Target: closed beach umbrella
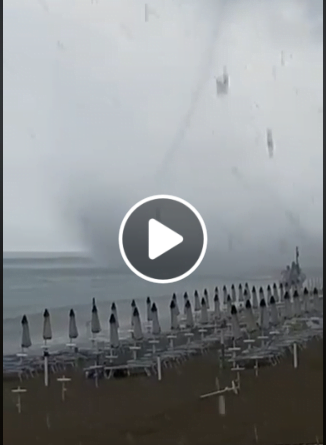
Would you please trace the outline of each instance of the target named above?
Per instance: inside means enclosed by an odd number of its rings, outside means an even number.
[[[248,333],[251,333],[256,331],[257,329],[257,324],[253,313],[252,306],[250,300],[247,300],[245,304],[245,308],[244,313],[245,317],[246,329]]]
[[[110,344],[111,348],[118,348],[120,344],[119,338],[117,321],[115,316],[113,312],[112,311],[109,321],[109,326]]]
[[[269,284],[267,287],[267,301],[269,302],[272,295],[272,292],[271,287]]]
[[[43,338],[45,342],[52,339],[52,332],[50,316],[49,312],[46,308],[43,315]]]
[[[143,335],[140,317],[137,307],[135,307],[133,313],[133,336],[134,340],[139,341],[143,339]]]
[[[259,301],[262,302],[260,301],[264,299],[265,300],[264,290],[263,287],[260,287],[259,290]],[[266,301],[265,302],[266,304]]]
[[[248,298],[251,302],[251,294],[250,289],[248,283],[246,283],[245,286],[245,290],[247,293],[247,300]],[[246,299],[245,297],[245,301],[246,303]]]
[[[239,302],[243,302],[244,301],[243,290],[241,282],[239,285],[238,292],[238,300]]]
[[[289,292],[285,292],[284,297],[284,316],[286,319],[290,319],[292,316],[292,305]]]
[[[303,302],[304,312],[308,313],[310,309],[309,306],[309,292],[307,288],[305,286],[303,293]]]
[[[95,299],[93,299],[92,309],[91,318],[91,331],[93,335],[97,334],[101,332],[100,320],[99,319],[97,307],[95,301]]]
[[[134,311],[134,310],[136,307],[136,303],[134,299],[133,299],[131,303],[131,326],[133,327]]]
[[[205,287],[204,292],[204,297],[206,301],[206,306],[208,310],[210,308],[209,295],[208,291]]]
[[[201,315],[200,320],[201,324],[207,324],[209,320],[208,319],[207,301],[206,300],[204,296],[201,301]]]
[[[219,296],[217,291],[215,291],[214,300],[214,318],[215,320],[219,320],[221,317],[221,312],[220,305]]]
[[[276,305],[276,302],[274,297],[273,295],[270,299],[270,306],[271,324],[274,326],[278,325],[279,321],[278,313]]]
[[[228,295],[227,298],[227,306],[226,310],[227,316],[231,317],[229,316],[231,316],[232,302],[230,295]]]
[[[241,331],[239,322],[238,317],[237,310],[235,305],[232,305],[231,312],[231,317],[232,333],[234,340],[237,340],[241,338],[242,337],[242,333]]]
[[[146,302],[147,317],[147,321],[149,322],[152,321],[152,306],[150,297],[147,297]]]
[[[172,298],[174,301],[176,309],[177,316],[181,315],[180,314],[180,312],[179,308],[176,294],[174,293],[172,297]]]
[[[227,297],[228,295],[227,288],[224,284],[223,289],[223,304],[226,305],[227,303]]]
[[[194,326],[194,320],[191,305],[190,301],[188,300],[186,303],[185,307],[186,311],[186,327],[189,328],[193,328]]]
[[[235,303],[237,298],[236,297],[236,290],[234,284],[232,284],[231,289],[231,298],[233,303]]]
[[[278,289],[276,283],[274,283],[273,286],[273,296],[276,303],[279,302],[279,296]]]
[[[171,326],[171,330],[178,330],[179,328],[178,315],[176,309],[175,300],[174,302],[173,298],[170,304],[170,308]]]
[[[155,303],[154,302],[151,309],[152,315],[152,334],[154,335],[158,335],[161,333],[161,329],[159,321],[158,312],[158,310]]]
[[[296,289],[293,293],[293,307],[294,315],[295,317],[299,317],[301,314],[301,302],[299,296],[299,294],[297,290]]]
[[[186,315],[186,304],[189,299],[187,292],[185,292],[183,297],[184,299],[184,315]]]
[[[265,299],[263,297],[260,302],[260,326],[262,331],[265,331],[269,329],[269,315]]]
[[[284,300],[284,293],[285,295],[284,287],[282,283],[281,282],[279,286],[280,296],[280,301],[283,302]]]
[[[43,317],[43,337],[45,345],[46,345],[47,341],[52,339],[52,332],[50,316],[49,311],[45,309]],[[44,383],[46,387],[47,387],[49,383],[48,374],[48,356],[49,354],[46,348],[44,351]]]
[[[259,308],[258,307],[258,300],[256,288],[257,287],[253,286],[252,291],[252,307],[255,309]]]
[[[194,295],[194,308],[195,312],[199,312],[201,309],[199,294],[198,294],[197,290],[195,290]]]
[[[313,291],[313,302],[314,310],[316,311],[320,311],[320,305],[318,289],[315,287]]]
[[[71,309],[69,315],[69,337],[70,341],[71,341],[78,338],[78,332],[76,320],[76,317],[73,309]]]
[[[28,349],[32,344],[30,334],[29,326],[27,318],[25,314],[22,318],[21,322],[22,326],[22,330],[21,347],[23,349]]]
[[[113,302],[111,306],[111,314],[113,314],[115,318],[115,322],[118,329],[119,327],[119,321],[117,308],[115,302]]]
[[[243,294],[244,301],[245,305],[247,301],[250,301],[250,297],[248,293],[248,291],[245,287]]]

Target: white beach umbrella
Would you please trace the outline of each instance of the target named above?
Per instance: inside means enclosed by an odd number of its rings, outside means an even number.
[[[175,301],[174,302],[173,298],[170,304],[170,308],[171,326],[171,330],[178,330],[179,328],[178,315],[177,313]]]
[[[320,310],[320,303],[318,289],[315,287],[313,291],[313,304],[314,310],[319,312]]]
[[[46,346],[47,341],[52,339],[52,332],[50,316],[49,311],[45,309],[43,317],[43,337],[45,345],[45,348],[43,353],[44,359],[44,383],[47,388],[49,384],[48,362],[49,360],[49,354],[48,350]]]
[[[248,283],[246,283],[245,286],[246,295],[244,295],[244,301],[247,302],[245,301],[250,300],[251,303],[251,293]]]
[[[284,295],[287,291],[290,295],[290,287],[288,282],[286,282],[284,286]]]
[[[151,309],[152,315],[152,334],[154,335],[158,335],[161,333],[161,329],[159,321],[158,312],[158,310],[155,303],[154,302]]]
[[[246,304],[247,301],[250,301],[250,296],[247,288],[245,288],[243,293],[244,303]]]
[[[183,297],[184,299],[184,315],[186,315],[186,305],[188,300],[189,300],[188,294],[189,293],[185,292]]]
[[[111,312],[114,316],[115,317],[115,321],[117,328],[121,327],[119,325],[119,320],[117,308],[115,302],[113,302],[111,306]]]
[[[146,302],[146,306],[147,320],[148,322],[152,321],[152,305],[150,297],[147,297]]]
[[[24,349],[28,349],[32,344],[30,334],[29,326],[27,318],[25,314],[22,318],[21,322],[22,326],[21,349],[22,347],[23,351]]]
[[[232,316],[231,315],[232,304],[232,300],[229,294],[227,297],[227,299],[226,312],[228,317]]]
[[[98,312],[97,307],[95,301],[95,299],[93,299],[92,307],[91,320],[91,332],[93,335],[97,334],[101,332],[101,327]]]
[[[220,305],[219,296],[217,291],[215,291],[214,300],[214,318],[215,320],[219,320],[221,317],[221,312]]]
[[[284,287],[282,283],[281,282],[279,286],[280,296],[280,301],[283,302],[284,300],[284,296],[285,292],[284,291]]]
[[[140,317],[137,307],[135,307],[133,313],[133,336],[134,340],[139,341],[143,339],[143,335]]]
[[[246,329],[248,333],[251,333],[256,331],[258,327],[253,313],[252,306],[250,300],[247,300],[245,304],[245,308],[244,313],[245,317]]]
[[[223,305],[226,305],[227,303],[227,297],[228,295],[227,288],[224,284],[223,289]]]
[[[195,312],[199,312],[201,309],[201,307],[199,295],[197,290],[195,290],[194,295],[194,310]]]
[[[241,331],[239,322],[238,317],[237,310],[235,305],[232,305],[231,312],[231,317],[232,333],[234,340],[237,340],[241,338],[242,337],[242,333]]]
[[[204,296],[201,301],[201,312],[200,323],[203,324],[207,324],[209,320],[208,317],[207,301],[206,300]]]
[[[264,290],[262,286],[259,288],[259,301],[262,302],[260,301],[264,299],[265,300]],[[266,301],[265,302],[266,304]]]
[[[292,305],[289,292],[285,292],[284,297],[284,316],[287,320],[288,319],[292,318]]]
[[[308,313],[310,311],[310,307],[309,292],[307,288],[305,286],[303,293],[303,308],[305,313]]]
[[[110,343],[110,347],[113,348],[118,348],[120,344],[119,338],[118,327],[117,321],[115,316],[113,312],[112,312],[110,317],[109,320],[109,329]]]
[[[210,309],[209,294],[207,289],[205,287],[203,294],[206,301],[206,306],[208,310]]]
[[[296,317],[300,317],[301,313],[301,302],[299,296],[299,294],[297,290],[296,289],[293,293],[293,308],[294,316]]]
[[[276,283],[274,283],[273,286],[273,296],[276,303],[280,302],[279,301],[279,296],[278,289]]]
[[[267,301],[269,302],[272,295],[272,290],[270,285],[268,285],[267,288]]]
[[[258,300],[256,288],[257,287],[253,286],[252,291],[252,308],[257,309],[258,307]]]
[[[242,284],[240,282],[238,289],[238,301],[242,303],[244,301],[243,290]]]
[[[273,295],[270,299],[270,315],[272,327],[278,325],[279,321],[278,312],[276,305],[276,302],[274,297]]]
[[[186,312],[186,327],[189,328],[193,328],[194,326],[194,320],[191,305],[190,301],[188,300],[185,306]]]
[[[52,332],[50,316],[49,312],[46,308],[43,315],[43,338],[45,342],[52,339]]]
[[[237,299],[236,292],[236,290],[234,284],[232,284],[231,289],[231,298],[233,303],[235,303]]]
[[[173,300],[175,304],[176,312],[177,316],[181,315],[180,314],[180,312],[179,308],[176,294],[174,293],[172,297]]]
[[[266,331],[269,329],[269,315],[265,299],[263,297],[260,302],[260,326],[261,330],[265,332]]]
[[[71,309],[69,313],[69,328],[68,332],[70,341],[71,341],[78,338],[78,331],[77,326],[75,313],[73,309]]]

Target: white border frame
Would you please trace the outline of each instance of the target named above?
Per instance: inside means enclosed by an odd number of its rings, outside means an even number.
[[[191,204],[184,200],[180,198],[170,195],[153,195],[138,202],[129,210],[123,219],[119,231],[119,247],[121,255],[124,261],[131,271],[139,277],[145,280],[153,283],[164,284],[174,283],[175,282],[180,281],[185,278],[192,274],[198,267],[201,263],[206,253],[207,249],[208,236],[207,235],[207,229],[204,221],[200,214]],[[177,277],[170,279],[162,280],[149,277],[139,272],[129,261],[126,255],[123,244],[123,232],[128,219],[134,211],[142,205],[148,202],[160,199],[166,199],[175,201],[180,203],[184,205],[190,209],[195,215],[199,221],[203,232],[203,244],[201,253],[198,259],[194,265],[185,273]]]

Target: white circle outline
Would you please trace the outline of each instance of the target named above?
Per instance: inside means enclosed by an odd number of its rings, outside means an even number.
[[[149,282],[161,284],[167,284],[176,282],[181,280],[187,277],[193,273],[198,267],[201,263],[206,253],[207,247],[207,229],[204,221],[199,212],[189,203],[181,198],[175,196],[169,195],[153,195],[138,202],[129,210],[123,219],[119,231],[119,249],[122,257],[124,261],[131,271],[141,278]],[[145,275],[140,272],[131,264],[126,255],[123,244],[123,232],[128,219],[134,211],[142,205],[148,202],[153,201],[160,199],[166,199],[175,201],[180,203],[184,205],[190,209],[196,216],[200,223],[203,233],[203,244],[201,253],[198,259],[194,265],[185,273],[177,277],[170,279],[165,280],[152,278]]]

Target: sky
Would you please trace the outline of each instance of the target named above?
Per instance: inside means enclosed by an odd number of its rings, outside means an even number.
[[[323,165],[323,34],[322,0],[150,0],[146,2],[125,0],[4,0],[4,152],[3,237],[4,251],[83,251],[112,267],[122,262],[118,250],[118,230],[124,215],[138,200],[159,193],[175,195],[187,200],[203,215],[208,231],[208,249],[203,268],[242,267],[246,263],[268,268],[292,260],[295,244],[300,246],[307,261],[320,263],[322,255]],[[230,85],[228,95],[216,95],[216,78],[222,75],[224,68],[228,71]],[[274,144],[273,159],[268,154],[265,131],[272,129]]]

